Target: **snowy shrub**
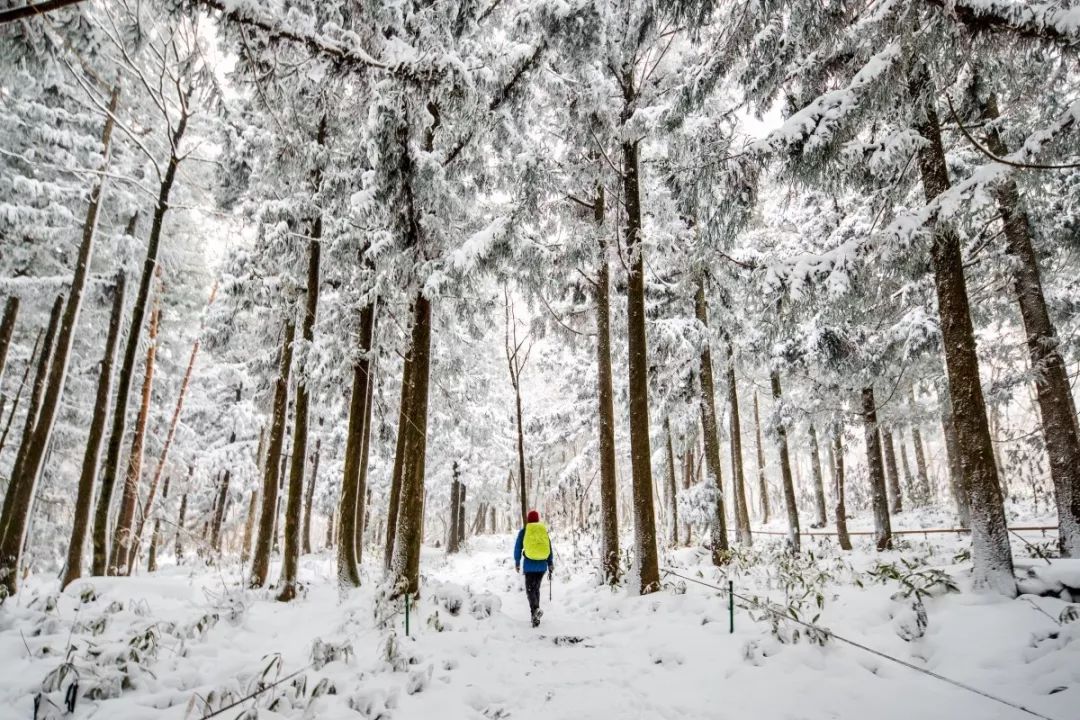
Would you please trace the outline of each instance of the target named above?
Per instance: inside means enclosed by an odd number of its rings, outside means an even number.
[[[206,635],[221,619],[217,612],[205,614],[185,629],[184,637],[191,639],[204,639]]]
[[[396,689],[388,692],[380,689],[354,693],[348,700],[348,706],[367,720],[388,720],[392,715],[391,711],[398,706],[398,694]]]
[[[427,626],[438,632],[443,632],[445,628],[440,619],[438,611],[436,611],[428,617],[426,622]]]
[[[883,584],[893,580],[900,585],[900,589],[893,599],[904,599],[915,597],[920,603],[924,597],[935,597],[948,593],[959,592],[959,588],[949,574],[937,568],[922,567],[918,561],[901,558],[899,564],[877,562],[874,568],[868,571],[868,575]]]
[[[314,641],[311,653],[312,666],[317,670],[321,670],[327,664],[338,661],[348,663],[353,654],[352,644],[345,640],[339,643],[326,642],[317,637]]]
[[[470,613],[474,618],[483,619],[490,617],[501,610],[501,599],[493,594],[485,592],[479,595],[471,595],[470,600]]]
[[[422,692],[429,686],[433,673],[433,665],[429,665],[422,669],[418,669],[411,672],[405,687],[406,694],[411,695]]]
[[[1063,608],[1058,619],[1061,624],[1068,624],[1080,620],[1080,605],[1070,604]]]
[[[337,695],[337,690],[336,685],[328,678],[321,678],[311,693],[311,699],[313,700],[325,695]]]
[[[924,603],[919,597],[915,597],[909,605],[905,606],[899,611],[892,614],[894,628],[901,639],[909,642],[924,636],[928,623],[928,617]]]

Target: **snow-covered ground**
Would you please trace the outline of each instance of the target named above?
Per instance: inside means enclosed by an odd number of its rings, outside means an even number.
[[[200,718],[247,695],[262,683],[298,674],[259,696],[257,716],[249,699],[215,718],[545,718],[754,718],[758,720],[848,718],[1022,718],[1025,713],[830,638],[825,641],[790,623],[776,623],[761,609],[736,608],[734,634],[729,633],[727,598],[714,590],[669,576],[663,591],[644,598],[595,585],[588,539],[554,538],[559,563],[549,599],[545,582],[542,627],[531,629],[521,581],[509,556],[511,536],[472,538],[467,553],[448,558],[439,550],[426,548],[424,598],[411,609],[410,637],[405,637],[401,607],[379,599],[377,559],[370,559],[365,587],[339,596],[329,555],[307,556],[302,563],[308,594],[290,605],[274,601],[271,595],[239,590],[237,569],[167,567],[152,575],[79,582],[58,598],[52,578],[31,577],[20,594],[0,608],[0,718],[32,718],[35,693],[52,688],[38,718],[62,717],[63,694],[76,675],[65,670],[69,658],[80,682],[74,717],[116,720]],[[976,595],[967,586],[962,540],[946,536],[925,541],[908,538],[899,551],[876,555],[863,543],[844,556],[822,541],[808,544],[802,561],[785,560],[776,541],[759,539],[752,552],[742,553],[730,570],[737,594],[783,607],[844,637],[1058,720],[1080,718],[1080,621],[1067,622],[1077,607],[1057,598],[1024,596],[1014,601]],[[681,575],[718,585],[725,582],[700,550],[684,549],[665,554],[664,564]],[[946,577],[933,571],[947,572],[961,592],[945,592]],[[903,589],[927,591],[921,607]],[[80,597],[92,585],[94,599]]]

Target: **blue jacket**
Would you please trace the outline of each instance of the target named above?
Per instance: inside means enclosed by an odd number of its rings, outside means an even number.
[[[552,545],[548,559],[544,560],[534,560],[524,557],[524,573],[541,573],[554,568],[553,558],[554,556],[554,550]],[[523,558],[523,543],[525,530],[523,527],[519,532],[516,539],[514,551],[515,567],[519,566]]]

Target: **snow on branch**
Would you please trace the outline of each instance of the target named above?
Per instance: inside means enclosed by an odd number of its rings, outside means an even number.
[[[1022,38],[1074,45],[1080,42],[1080,7],[1064,7],[1058,2],[1014,2],[1010,0],[923,0],[941,9],[973,33],[988,32],[1008,33]]]

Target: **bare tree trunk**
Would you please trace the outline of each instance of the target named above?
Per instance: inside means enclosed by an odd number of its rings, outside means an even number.
[[[6,441],[17,409],[28,379],[30,371],[34,364],[42,337],[44,333],[44,329],[39,329],[29,357],[23,373],[2,434],[0,434],[0,455],[6,445]],[[0,521],[0,534],[2,534],[2,529],[6,522]]]
[[[752,542],[752,538],[747,501],[746,497],[741,437],[741,425],[733,356],[728,363],[727,375],[728,383],[728,397],[730,412],[730,444],[733,478],[733,487],[737,536],[740,544],[749,546]]]
[[[364,537],[370,517],[371,499],[371,487],[367,481],[368,475],[370,444],[372,428],[371,422],[375,379],[375,367],[373,362],[369,367],[370,378],[367,387],[367,394],[364,413],[364,432],[361,455],[359,488],[364,492],[358,492],[356,514],[356,555],[357,565],[361,563],[363,557]]]
[[[683,488],[688,491],[693,485],[695,473],[695,451],[697,443],[695,426],[692,436],[688,437],[685,453],[685,457],[683,481]],[[684,526],[684,545],[688,547],[691,543],[692,528],[691,525],[688,521]]]
[[[418,291],[413,304],[414,317],[409,354],[412,362],[410,381],[408,412],[404,428],[398,428],[406,437],[394,555],[392,569],[395,580],[395,592],[415,594],[419,588],[419,560],[423,530],[425,486],[424,488],[431,333],[431,303],[422,293]]]
[[[289,378],[292,364],[295,323],[289,319],[284,325],[278,377],[275,386],[269,444],[265,466],[260,515],[254,548],[249,587],[256,588],[265,586],[276,529],[279,482],[287,412]]]
[[[364,507],[360,497],[366,490],[366,477],[362,465],[363,445],[369,422],[368,401],[372,385],[372,352],[375,324],[375,302],[371,301],[361,308],[359,316],[358,351],[352,367],[353,371],[342,485],[338,514],[337,580],[340,587],[359,587],[361,580],[358,566],[359,560],[356,539],[358,523],[362,523],[362,517],[357,516],[357,507]],[[399,484],[400,448],[395,461],[395,484]],[[403,443],[399,437],[399,447]]]
[[[3,315],[0,321],[0,381],[2,381],[7,356],[10,346],[19,307],[19,298],[12,296],[6,300]]]
[[[639,144],[636,139],[622,142],[623,162],[623,184],[626,213],[625,241],[628,258],[627,317],[628,383],[635,548],[635,561],[640,581],[640,594],[646,594],[659,590],[660,582],[656,542],[650,439],[648,358],[646,326],[646,299],[641,198],[640,187]],[[633,74],[629,72],[622,80],[624,87],[624,113],[632,111],[636,97]],[[726,551],[726,536],[723,544]]]
[[[906,438],[902,427],[897,430],[898,435],[898,439],[894,440],[894,447],[899,458],[904,479],[904,486],[913,505],[920,505],[925,504],[923,499],[920,496],[920,491],[915,485],[907,452],[907,447]]]
[[[811,424],[809,428],[811,459],[811,468],[814,488],[816,519],[815,524],[811,527],[824,528],[827,523],[826,504],[819,446],[818,439],[815,427]]]
[[[969,529],[971,520],[969,502],[965,478],[960,462],[960,457],[957,438],[951,405],[947,391],[941,394],[942,400],[941,415],[942,429],[947,460],[949,485],[957,508],[957,514],[960,527]]]
[[[756,454],[759,488],[759,499],[761,519],[762,523],[768,523],[770,519],[769,494],[766,473],[765,458],[763,446],[760,419],[758,396],[755,389],[754,396],[754,415],[756,442]]]
[[[801,549],[800,527],[787,440],[786,428],[782,421],[778,421],[776,427],[777,444],[781,469],[784,496],[788,519],[789,542],[793,553],[799,553]],[[778,403],[782,396],[779,373],[773,369],[770,374],[771,389],[774,402]]]
[[[453,477],[451,485],[451,490],[449,510],[450,518],[446,549],[448,554],[453,554],[459,552],[458,542],[459,534],[457,526],[459,517],[458,509],[461,486],[458,477],[458,465],[455,460],[452,467]]]
[[[456,530],[458,535],[457,542],[459,549],[463,546],[467,538],[467,526],[465,520],[465,514],[467,487],[464,483],[459,483],[459,490],[458,497]]]
[[[310,401],[310,393],[304,373],[300,373],[297,383],[293,442],[285,520],[285,534],[283,566],[280,592],[277,599],[286,603],[297,596],[299,558],[301,549],[301,531],[304,488],[304,476],[306,468]],[[302,327],[302,338],[309,349],[313,343],[319,295],[322,220],[320,215],[314,222],[309,243],[309,261],[306,284],[306,304]],[[325,117],[320,129],[320,145],[325,131]]]
[[[862,409],[871,496],[875,522],[876,546],[878,551],[892,548],[892,535],[887,496],[884,461],[882,455],[881,437],[877,420],[875,394],[872,386],[867,386],[862,391]]]
[[[838,543],[841,549],[849,552],[852,548],[846,522],[845,479],[845,464],[842,431],[840,425],[833,426],[830,448],[830,458],[833,469],[836,501],[835,512]]]
[[[106,573],[109,554],[108,539],[108,521],[119,465],[121,447],[125,431],[127,404],[153,277],[157,269],[157,261],[164,220],[169,208],[169,200],[181,158],[177,153],[188,124],[189,116],[186,109],[181,111],[177,127],[173,132],[170,146],[172,150],[166,169],[159,185],[159,194],[152,220],[147,249],[133,310],[122,363],[118,377],[117,391],[113,409],[112,427],[107,446],[93,532],[93,575],[102,575]],[[130,234],[134,234],[136,217],[129,222]]]
[[[156,571],[157,567],[157,558],[158,548],[162,542],[161,529],[161,514],[165,508],[161,507],[155,514],[148,556],[147,571],[152,572]],[[162,505],[163,507],[167,499],[170,487],[170,476],[166,475],[162,489]]]
[[[252,490],[250,495],[247,514],[244,529],[241,548],[241,562],[246,564],[250,558],[255,521],[258,510],[258,491]]]
[[[705,445],[705,454],[708,472],[712,477],[714,489],[714,502],[711,540],[713,565],[720,566],[726,564],[729,559],[729,546],[727,538],[726,517],[721,467],[710,343],[706,337],[699,356],[700,408]],[[708,328],[708,312],[703,279],[698,276],[695,299],[695,315],[698,322],[707,334]]]
[[[226,469],[222,474],[215,503],[213,517],[210,530],[210,545],[214,551],[220,553],[221,549],[221,531],[224,523],[231,478],[231,469]],[[235,432],[231,437],[231,441],[235,442]]]
[[[1064,557],[1080,557],[1080,430],[1067,371],[1059,347],[1060,341],[1046,305],[1039,266],[1027,213],[1023,208],[1015,181],[1010,177],[994,189],[1006,237],[1006,251],[1014,261],[1010,264],[1013,284],[1026,334],[1031,366],[1034,371],[1036,391],[1058,514],[1060,547]],[[988,148],[998,156],[1008,155],[1009,150],[995,124],[987,124],[986,140]],[[990,93],[983,106],[983,117],[992,121],[999,117],[996,95]]]
[[[0,580],[3,584],[0,593],[13,594],[17,586],[18,566],[34,489],[29,482],[24,482],[23,467],[27,461],[35,426],[38,422],[54,347],[59,326],[64,297],[58,294],[53,306],[37,366],[20,443],[0,518]]]
[[[411,353],[406,355],[403,366],[401,391],[399,405],[398,430],[396,442],[395,457],[388,501],[384,560],[385,570],[390,571],[395,550],[397,523],[400,501],[404,465],[406,440],[405,429],[409,417],[410,391],[412,383]]]
[[[304,517],[302,534],[303,546],[303,553],[308,554],[312,553],[311,534],[311,526],[314,492],[318,477],[318,470],[320,457],[321,437],[316,439],[312,462],[311,478],[307,485],[304,504]],[[321,417],[319,421],[320,427],[322,424]]]
[[[114,532],[108,573],[116,575],[126,575],[130,573],[133,538],[132,529],[140,482],[144,447],[152,396],[153,377],[157,347],[157,337],[160,318],[160,308],[155,304],[150,320],[147,349],[140,405],[130,450],[128,465],[116,526]]]
[[[979,371],[974,331],[970,311],[959,235],[949,223],[940,220],[933,223],[932,265],[934,272],[942,341],[960,457],[966,484],[971,515],[974,585],[978,588],[990,589],[1010,597],[1017,593],[1003,502],[994,459]],[[936,96],[925,67],[918,67],[909,76],[909,90],[912,97],[924,102],[923,116],[914,127],[927,142],[916,151],[925,197],[929,202],[950,188],[950,183],[935,105]]]
[[[184,557],[183,535],[186,529],[186,517],[188,494],[186,491],[182,496],[178,512],[178,517],[176,525],[175,546],[175,553],[178,565]],[[189,471],[189,479],[191,473]]]
[[[117,275],[104,353],[102,358],[94,407],[82,463],[64,574],[61,584],[62,589],[81,576],[84,548],[92,510],[94,487],[108,410],[108,403],[123,311],[126,279],[121,270]]]
[[[608,261],[608,241],[604,230],[605,206],[604,186],[598,182],[594,198],[594,217],[599,245],[599,257],[596,282],[597,324],[597,346],[598,411],[601,532],[601,558],[604,582],[610,585],[617,583],[620,577],[616,469],[616,463],[610,325],[610,271]]]
[[[677,542],[678,517],[676,504],[677,498],[675,461],[670,423],[670,418],[665,417],[664,425],[666,438],[667,464],[667,475],[666,480],[669,510],[669,519],[673,547]]]
[[[142,537],[145,523],[150,513],[176,430],[192,375],[194,366],[201,343],[201,326],[200,333],[194,341],[168,430],[153,478],[136,525],[134,536],[134,548],[133,554],[136,559],[141,549]],[[212,288],[207,306],[209,308],[213,304],[217,289],[216,281]],[[240,398],[240,391],[238,388],[237,397],[237,403]]]
[[[891,514],[900,514],[903,510],[902,495],[894,443],[891,429],[881,426],[879,431],[883,442],[888,497]]]
[[[924,445],[920,428],[914,424],[911,429],[912,441],[915,457],[919,488],[925,502],[931,502],[934,494],[930,484]]]

